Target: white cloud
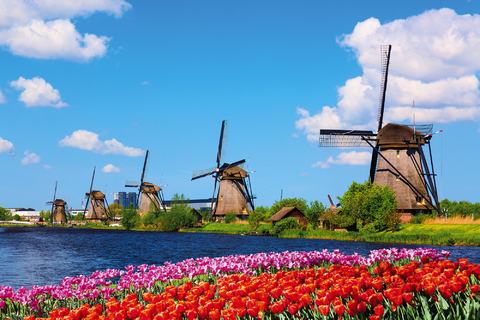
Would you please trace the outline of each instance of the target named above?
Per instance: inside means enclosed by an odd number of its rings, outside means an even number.
[[[371,18],[357,24],[352,33],[344,36],[337,42],[342,46],[353,51],[364,73],[360,76],[346,80],[345,84],[338,88],[338,106],[324,106],[317,114],[310,116],[309,112],[297,107],[297,113],[301,118],[295,122],[297,129],[302,129],[308,140],[316,142],[320,128],[331,129],[364,129],[377,130],[377,124],[380,89],[380,44],[392,44],[392,49],[387,90],[384,123],[393,122],[411,122],[413,112],[411,104],[415,101],[416,121],[427,123],[444,123],[462,121],[480,121],[480,82],[476,76],[480,71],[480,15],[458,15],[452,9],[445,9],[430,10],[418,15],[381,24],[378,19]]]
[[[14,148],[13,143],[7,140],[5,140],[0,137],[0,153],[5,153],[10,154],[14,153]]]
[[[88,61],[95,57],[103,57],[107,51],[107,43],[110,39],[105,36],[98,36],[91,34],[84,34],[83,36],[75,29],[75,25],[68,20],[59,19],[52,21],[32,20],[29,24],[15,26],[8,30],[0,31],[0,45],[5,45],[15,55],[31,58],[44,59],[61,59],[81,61]]]
[[[0,90],[0,103],[5,103],[6,101],[6,100],[3,94],[2,93],[1,88]]]
[[[319,167],[323,169],[329,168],[330,164],[347,165],[368,165],[371,161],[371,152],[360,152],[352,151],[350,152],[343,152],[338,155],[336,159],[330,157],[325,161],[319,161],[311,165],[313,167]]]
[[[300,176],[308,176],[311,174],[307,172],[303,172],[298,175]]]
[[[43,168],[47,169],[51,169],[52,167],[48,165],[44,164],[46,165],[43,165]]]
[[[44,79],[37,77],[30,79],[26,79],[21,76],[18,80],[10,82],[10,85],[14,88],[18,90],[25,90],[20,94],[19,100],[25,103],[27,107],[46,106],[51,106],[57,108],[68,106],[69,105],[62,101],[58,90],[53,88],[51,84],[47,83]]]
[[[122,144],[115,139],[107,140],[104,142],[98,139],[98,134],[84,130],[76,130],[71,136],[67,136],[59,142],[59,146],[66,147],[72,147],[92,151],[96,153],[105,154],[110,154],[132,156],[143,156],[146,152],[142,150],[137,148],[127,147]]]
[[[120,171],[120,169],[111,164],[109,164],[102,168],[102,171],[108,173],[113,173],[111,172],[119,173]]]
[[[150,85],[150,82],[146,81],[142,82],[142,85]]]
[[[290,136],[294,138],[299,138],[299,134],[295,133],[294,133]]]
[[[0,0],[0,45],[6,46],[13,54],[31,58],[50,59],[64,59],[80,61],[88,61],[95,57],[103,57],[107,49],[106,43],[111,40],[107,37],[90,34],[80,34],[70,19],[78,17],[86,17],[97,12],[103,12],[119,18],[133,6],[124,0],[78,0],[74,1],[54,0],[37,0],[33,1],[15,0]]]
[[[25,157],[21,160],[21,164],[23,165],[32,164],[40,162],[41,159],[37,154],[33,153],[29,153],[27,149],[24,153]]]

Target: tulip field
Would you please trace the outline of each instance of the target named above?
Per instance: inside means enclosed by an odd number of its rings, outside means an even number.
[[[480,304],[479,291],[480,265],[469,263],[468,259],[448,260],[449,252],[432,249],[383,249],[372,251],[367,258],[357,254],[348,255],[335,251],[326,251],[267,253],[210,258],[190,259],[173,264],[128,266],[123,270],[110,269],[95,272],[90,275],[65,278],[59,285],[36,286],[16,289],[0,285],[0,319],[103,320],[224,319],[369,319],[480,319]]]

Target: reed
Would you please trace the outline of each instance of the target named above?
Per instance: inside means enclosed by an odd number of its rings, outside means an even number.
[[[422,223],[425,224],[480,224],[480,219],[474,220],[473,221],[471,217],[467,217],[455,216],[456,217],[446,218],[448,219],[437,217],[438,218],[433,218],[427,219]]]

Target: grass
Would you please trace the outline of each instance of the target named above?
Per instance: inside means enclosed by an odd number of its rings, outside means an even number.
[[[480,219],[474,220],[471,219],[471,217],[463,217],[457,216],[459,217],[447,218],[449,219],[441,218],[428,219],[423,222],[423,224],[480,224]]]
[[[257,230],[251,230],[250,224],[242,222],[238,223],[224,224],[226,223],[215,223],[213,222],[204,224],[201,228],[187,228],[180,230],[183,232],[195,232],[216,233],[239,234],[244,234],[252,231],[255,232],[261,233],[265,230],[271,230],[272,228],[271,224],[260,224]]]

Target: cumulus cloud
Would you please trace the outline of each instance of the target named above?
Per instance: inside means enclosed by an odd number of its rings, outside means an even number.
[[[52,167],[48,165],[44,164],[46,165],[43,165],[43,168],[47,169],[51,169]]]
[[[68,106],[69,105],[62,101],[58,90],[53,88],[51,84],[47,83],[44,79],[37,77],[30,79],[26,79],[21,76],[18,80],[10,82],[10,85],[14,88],[18,90],[25,90],[20,94],[19,100],[25,103],[27,107],[46,106],[51,106],[57,108]]]
[[[323,169],[329,168],[331,164],[346,165],[366,165],[370,163],[371,159],[371,152],[360,152],[352,151],[350,152],[343,152],[338,155],[336,159],[330,157],[325,161],[319,161],[311,165],[313,167],[319,167]]]
[[[0,136],[0,153],[14,154],[14,145],[10,141],[3,139]]]
[[[98,134],[85,130],[76,130],[71,136],[67,136],[63,139],[59,141],[59,146],[66,147],[72,147],[92,151],[96,153],[103,154],[125,155],[128,156],[143,156],[145,153],[145,151],[137,148],[129,147],[125,146],[121,143],[115,139],[108,140],[104,141],[99,140]]]
[[[29,153],[29,152],[27,149],[24,153],[25,157],[21,160],[21,164],[23,165],[32,164],[40,162],[41,159],[37,154],[33,153]]]
[[[119,174],[120,170],[117,166],[116,168],[113,164],[109,164],[105,166],[102,169],[103,172],[110,173],[114,172]]]
[[[480,83],[477,75],[480,71],[480,15],[459,15],[451,9],[444,8],[439,10],[430,10],[418,15],[389,22],[382,25],[378,19],[372,18],[358,23],[351,34],[343,35],[337,42],[348,50],[352,50],[363,71],[362,75],[346,80],[344,84],[338,88],[338,101],[336,106],[325,106],[314,115],[310,115],[309,111],[296,107],[299,118],[295,124],[296,128],[302,130],[309,141],[317,141],[320,128],[331,129],[364,129],[377,130],[377,125],[381,74],[380,69],[380,44],[392,44],[392,49],[387,90],[384,123],[393,122],[411,122],[413,112],[412,105],[415,100],[416,121],[427,123],[443,123],[463,121],[480,121]]]
[[[15,55],[31,58],[44,59],[61,59],[81,61],[88,61],[95,57],[103,57],[107,51],[107,43],[110,39],[105,36],[98,36],[91,34],[86,34],[82,35],[75,29],[75,25],[68,20],[60,19],[52,21],[33,20],[26,25],[18,25],[6,30],[0,31],[0,45],[5,45]]]
[[[95,57],[101,57],[105,55],[107,48],[108,37],[89,34],[80,34],[70,19],[80,17],[87,17],[97,12],[103,12],[119,18],[133,6],[124,0],[81,0],[75,1],[53,0],[37,0],[33,1],[15,0],[0,0],[0,45],[6,46],[13,54],[32,58],[49,59],[64,59],[82,61],[88,61]]]

